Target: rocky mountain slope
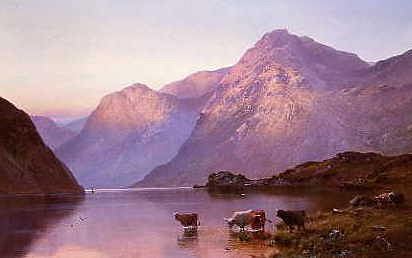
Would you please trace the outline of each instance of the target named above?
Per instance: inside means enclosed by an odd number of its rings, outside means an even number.
[[[41,136],[44,141],[50,148],[55,149],[75,136],[76,132],[69,129],[65,127],[57,125],[53,120],[47,117],[43,116],[32,116],[31,118],[38,132]]]
[[[22,111],[18,109],[5,99],[0,98],[0,194],[18,194],[22,193],[39,194],[64,193],[78,193],[82,192],[82,188],[78,185],[75,179],[63,163],[58,160],[50,149],[45,145],[28,115]]]
[[[226,74],[229,70],[229,68],[224,68],[213,71],[203,71],[197,72],[188,76],[184,79],[179,81],[173,82],[164,86],[160,91],[161,92],[166,93],[177,96],[179,98],[195,98],[200,97],[215,90],[221,80]]]
[[[375,151],[392,154],[412,151],[412,99],[411,56],[410,52],[394,57],[371,66],[353,54],[339,51],[319,43],[307,37],[293,35],[284,30],[276,30],[266,35],[244,54],[237,64],[232,67],[220,82],[210,101],[204,109],[190,137],[171,161],[154,169],[138,186],[190,185],[205,182],[210,173],[220,170],[238,171],[252,178],[272,175],[287,168],[306,161],[324,159],[344,151]]]
[[[127,186],[142,178],[155,167],[170,160],[175,155],[182,144],[189,136],[199,115],[200,109],[208,98],[207,94],[199,98],[185,99],[179,99],[175,96],[155,91],[142,84],[136,84],[104,97],[96,109],[89,117],[85,126],[79,135],[59,148],[57,154],[73,171],[81,183],[87,186],[104,187]]]

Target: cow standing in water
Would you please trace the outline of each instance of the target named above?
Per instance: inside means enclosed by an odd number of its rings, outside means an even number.
[[[277,213],[277,217],[281,218],[289,228],[289,230],[293,230],[296,225],[298,230],[301,229],[305,230],[305,224],[306,214],[304,210],[293,211],[289,210],[285,211],[286,210],[278,210]]]
[[[261,210],[245,210],[247,211],[242,211],[234,212],[231,218],[225,218],[225,220],[229,225],[231,228],[235,225],[239,226],[240,230],[244,231],[246,226],[250,226],[253,230],[262,231],[264,231],[265,223],[267,221],[271,222],[270,221],[266,219],[265,211]]]
[[[187,230],[197,230],[198,225],[200,225],[199,221],[198,220],[198,214],[194,213],[179,213],[175,212],[174,214],[175,220],[179,221],[186,231]]]

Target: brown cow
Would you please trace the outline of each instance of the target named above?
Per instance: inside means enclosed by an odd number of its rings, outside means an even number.
[[[268,219],[266,219],[266,215],[264,210],[254,210],[252,211],[253,219],[251,223],[251,228],[254,230],[264,230],[266,221],[272,223],[272,221]]]
[[[200,223],[198,223],[198,214],[194,213],[176,213],[178,212],[174,213],[175,220],[179,221],[183,227],[187,228],[189,227],[193,228],[197,228],[198,225],[200,225]]]
[[[277,213],[277,217],[280,217],[286,224],[289,228],[291,230],[293,230],[295,225],[296,225],[298,230],[301,228],[305,230],[305,227],[304,223],[305,223],[306,214],[304,210],[293,211],[291,210],[286,211],[282,210],[278,210]]]

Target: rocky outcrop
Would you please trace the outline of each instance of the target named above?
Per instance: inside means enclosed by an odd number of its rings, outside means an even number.
[[[53,120],[47,117],[43,116],[32,116],[31,118],[37,130],[41,136],[44,141],[50,148],[55,149],[69,140],[74,137],[77,133],[65,127],[57,125]]]
[[[105,96],[96,109],[89,117],[85,126],[79,135],[59,148],[57,154],[72,170],[81,183],[88,186],[103,187],[111,187],[128,186],[140,179],[155,167],[170,160],[175,155],[182,144],[189,136],[199,115],[200,109],[208,99],[208,95],[193,99],[179,99],[175,96],[169,94],[157,92],[142,84],[135,84],[118,92]]]
[[[209,175],[207,184],[205,186],[209,191],[218,192],[226,192],[241,191],[248,187],[253,181],[240,174],[236,175],[231,172],[227,171],[219,171],[221,172],[214,173],[210,175]]]
[[[154,169],[139,185],[146,186],[189,185],[198,184],[207,180],[209,172],[222,170],[237,171],[251,178],[269,176],[296,165],[311,160],[323,160],[343,151],[380,152],[387,154],[399,154],[412,151],[412,117],[407,114],[412,114],[412,78],[409,72],[412,68],[410,52],[378,63],[371,66],[353,54],[339,51],[319,43],[310,38],[293,35],[282,29],[267,34],[234,65],[223,78],[214,94],[204,109],[190,137],[171,161]]]
[[[45,145],[28,115],[22,111],[18,109],[5,99],[0,98],[0,194],[43,194],[66,193],[80,193],[83,191],[65,165],[57,159],[51,150]]]
[[[205,95],[214,91],[218,87],[219,83],[229,70],[229,68],[224,68],[213,71],[201,71],[190,75],[184,79],[179,81],[173,82],[162,87],[161,92],[166,93],[177,96],[179,98],[197,98]]]
[[[402,190],[412,183],[412,154],[396,156],[385,156],[375,153],[346,152],[338,154],[333,158],[318,162],[306,162],[272,177],[255,180],[251,180],[240,174],[236,175],[230,172],[225,171],[211,174],[205,186],[209,191],[226,192],[231,192],[251,190],[265,190],[276,189],[280,187],[303,187],[333,189],[356,190],[383,190],[388,188]]]

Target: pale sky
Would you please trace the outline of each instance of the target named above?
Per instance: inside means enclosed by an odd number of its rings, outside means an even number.
[[[111,0],[0,0],[0,94],[28,112],[53,116],[81,116],[94,109],[103,95],[123,88],[135,82],[142,82],[156,90],[166,83],[180,79],[195,71],[216,69],[236,63],[243,53],[265,33],[277,29],[287,28],[291,33],[309,36],[320,42],[345,51],[354,52],[367,61],[377,61],[412,49],[412,1],[391,0],[293,1],[233,0],[175,1]]]

